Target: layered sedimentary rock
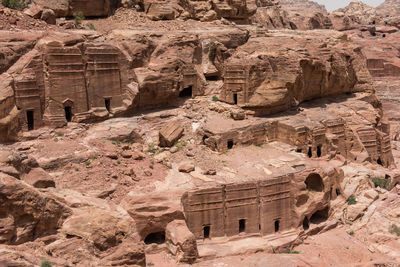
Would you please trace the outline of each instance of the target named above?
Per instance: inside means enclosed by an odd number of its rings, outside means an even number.
[[[299,113],[301,114],[290,116],[283,116],[278,120],[261,118],[254,121],[239,121],[228,124],[222,123],[216,118],[211,117],[200,132],[203,143],[212,149],[218,151],[226,151],[236,146],[251,145],[261,145],[272,142],[277,141],[295,146],[297,152],[306,154],[309,158],[334,157],[339,154],[350,161],[361,162],[368,161],[386,166],[392,166],[394,161],[390,146],[390,133],[385,122],[381,120],[381,114],[369,103],[362,101],[351,101],[347,103],[343,97],[344,105],[327,105],[328,114],[318,115],[318,106],[314,112],[312,107],[306,107],[311,110]],[[339,110],[345,110],[352,106],[365,106],[365,112],[370,114],[368,120],[361,114],[348,110],[352,115],[351,119]],[[376,120],[380,121],[376,127]]]
[[[396,17],[400,16],[400,10],[399,1],[397,0],[385,0],[383,3],[376,8],[377,12],[383,17]]]
[[[307,0],[280,0],[279,3],[282,7],[289,11],[294,11],[299,13],[304,12],[317,12],[325,14],[327,14],[326,8],[324,6],[317,3],[313,1]]]
[[[363,62],[364,58],[360,48],[355,47],[346,47],[349,43],[346,35],[341,35],[332,31],[333,35],[328,39],[323,39],[311,33],[307,38],[299,38],[291,32],[287,32],[249,39],[247,43],[239,48],[234,55],[225,62],[224,73],[224,87],[220,99],[232,104],[237,104],[244,108],[253,110],[260,114],[269,114],[288,109],[302,102],[331,95],[364,91],[373,91],[367,68]],[[268,42],[268,53],[263,47]]]
[[[378,24],[382,20],[381,19],[377,13],[376,9],[368,5],[361,1],[352,1],[349,5],[343,8],[338,9],[330,14],[338,17],[342,16],[346,16],[350,18],[354,23],[363,24]]]
[[[37,14],[37,11],[39,11],[39,15],[44,9],[49,9],[54,11],[57,17],[65,17],[80,13],[84,16],[89,17],[103,17],[111,15],[114,10],[118,7],[119,3],[115,0],[93,0],[89,1],[85,0],[64,0],[60,1],[54,0],[50,1],[38,0],[34,0],[31,4],[27,12],[27,13],[32,15]]]
[[[191,17],[196,19],[205,20],[212,20],[218,18],[216,17],[223,18],[234,20],[246,20],[250,17],[254,15],[257,9],[257,1],[253,0],[229,0],[219,1],[215,0],[211,1],[197,0],[196,1],[190,0],[180,0],[180,5],[186,9]]]
[[[43,194],[35,189],[28,186],[21,181],[3,173],[0,173],[0,194],[1,198],[0,219],[1,230],[0,235],[0,244],[20,244],[31,241],[49,234],[54,234],[61,226],[67,217],[71,215],[71,209],[61,202]]]

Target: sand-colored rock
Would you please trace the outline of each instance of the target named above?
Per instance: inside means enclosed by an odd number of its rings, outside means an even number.
[[[178,262],[185,262],[192,263],[197,259],[198,255],[196,240],[195,236],[190,231],[187,227],[185,220],[176,220],[169,223],[166,228],[166,237],[167,245],[172,254],[175,255]]]
[[[176,123],[170,123],[160,130],[159,135],[160,142],[160,146],[165,147],[172,147],[182,136],[184,132],[184,129]]]

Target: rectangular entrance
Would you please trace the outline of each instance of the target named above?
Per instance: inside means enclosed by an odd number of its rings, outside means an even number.
[[[30,110],[26,111],[27,120],[28,130],[33,130],[34,128],[34,112],[33,110]]]

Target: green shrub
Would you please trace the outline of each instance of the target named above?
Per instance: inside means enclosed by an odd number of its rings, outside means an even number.
[[[354,195],[352,195],[347,199],[348,205],[353,205],[357,204],[357,201]]]
[[[213,96],[212,99],[212,101],[216,102],[219,101],[218,97],[217,96]]]
[[[295,251],[291,250],[289,247],[284,251],[281,253],[290,254],[301,254],[297,251]]]
[[[395,235],[400,236],[400,229],[397,225],[393,224],[390,226],[389,232],[393,234],[397,234]]]
[[[74,21],[76,25],[80,25],[85,18],[82,12],[81,11],[77,13],[73,13],[73,15]]]
[[[355,232],[352,230],[351,230],[347,233],[352,236],[353,236]]]
[[[175,145],[175,146],[179,148],[186,147],[187,146],[187,142],[184,140],[180,140],[176,142]]]
[[[96,30],[95,26],[91,23],[87,23],[86,25],[88,29],[92,30]]]
[[[210,47],[209,48],[208,57],[211,62],[215,62],[214,61],[216,57],[216,55],[217,49],[214,43],[211,43]]]
[[[2,2],[3,6],[7,7],[11,9],[20,10],[24,9],[26,6],[26,4],[24,0],[2,0]]]
[[[43,262],[42,260],[41,267],[52,267],[53,266],[52,263],[47,260],[44,260]]]
[[[373,178],[372,180],[375,186],[375,187],[379,187],[385,189],[389,191],[392,190],[393,186],[390,181],[389,179],[379,178]]]

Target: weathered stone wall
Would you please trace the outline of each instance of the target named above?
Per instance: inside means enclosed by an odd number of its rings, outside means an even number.
[[[245,145],[259,145],[275,141],[279,141],[294,146],[297,152],[306,154],[310,158],[316,158],[328,156],[340,155],[352,161],[358,161],[362,159],[361,154],[366,152],[368,157],[366,160],[386,166],[393,164],[393,156],[390,147],[390,140],[389,135],[371,126],[351,129],[346,121],[340,117],[322,120],[318,122],[311,123],[302,117],[297,118],[295,117],[290,119],[277,121],[272,120],[255,123],[240,127],[228,129],[224,131],[217,131],[206,125],[201,133],[203,143],[213,150],[222,152],[226,151],[234,146]]]
[[[290,179],[293,178],[293,175],[278,177],[264,181],[224,185],[219,187],[187,192],[183,195],[182,200],[188,227],[194,234],[198,238],[206,238],[209,232],[209,237],[231,236],[239,234],[240,232],[253,233],[259,233],[265,235],[292,228],[291,211]]]

